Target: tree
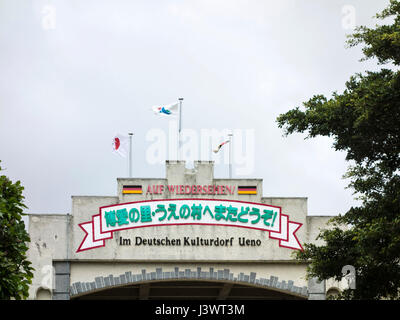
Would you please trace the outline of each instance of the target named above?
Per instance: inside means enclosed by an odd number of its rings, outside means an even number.
[[[25,229],[25,225],[22,219],[23,211],[26,207],[23,203],[24,198],[22,194],[23,188],[19,181],[12,183],[6,176],[0,175],[0,299],[4,300],[13,298],[15,299],[28,298],[28,293],[29,285],[33,276],[31,264],[26,258],[27,244],[30,240],[28,233]]]
[[[322,95],[315,95],[308,101],[303,103],[304,111],[297,107],[277,117],[278,126],[285,129],[285,136],[297,132],[308,132],[307,138],[322,136],[333,137],[335,150],[346,151],[346,159],[351,163],[344,177],[351,179],[349,185],[362,202],[361,206],[352,208],[346,213],[330,220],[330,228],[321,231],[317,239],[324,239],[324,245],[304,244],[304,251],[297,253],[296,258],[301,261],[309,262],[307,270],[307,276],[317,277],[321,280],[333,278],[339,281],[343,278],[341,270],[344,265],[353,265],[356,270],[356,290],[346,289],[337,298],[342,299],[398,299],[400,284],[400,178],[399,174],[400,162],[400,73],[398,69],[400,62],[400,1],[391,0],[389,6],[381,13],[375,16],[379,19],[391,18],[392,24],[374,26],[376,28],[358,27],[348,40],[349,48],[363,44],[364,59],[376,58],[379,65],[392,65],[377,72],[358,73],[350,78],[343,93],[334,92],[329,99]]]

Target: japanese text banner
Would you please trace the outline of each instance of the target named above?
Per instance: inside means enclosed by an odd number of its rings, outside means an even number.
[[[209,225],[238,227],[254,229],[269,232],[270,238],[280,240],[280,246],[302,250],[301,244],[294,233],[301,227],[300,223],[289,221],[288,216],[281,213],[282,208],[259,203],[254,203],[232,200],[202,199],[169,199],[167,200],[155,200],[118,204],[99,208],[99,214],[92,216],[92,220],[79,225],[86,235],[77,251],[78,252],[104,246],[106,239],[111,239],[113,232],[117,231],[144,227],[176,225]]]

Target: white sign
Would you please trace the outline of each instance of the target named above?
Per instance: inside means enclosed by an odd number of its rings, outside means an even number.
[[[86,234],[77,251],[78,252],[105,246],[105,240],[113,238],[113,232],[118,231],[146,227],[180,225],[210,225],[246,228],[265,231],[271,239],[278,239],[280,246],[292,249],[302,250],[301,245],[295,234],[303,224],[290,221],[288,215],[282,214],[280,207],[263,204],[233,200],[203,199],[165,199],[133,202],[100,207],[99,214],[92,216],[92,221],[78,224]]]

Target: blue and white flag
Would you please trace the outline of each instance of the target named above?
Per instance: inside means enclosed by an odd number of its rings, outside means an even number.
[[[178,114],[179,110],[179,103],[177,102],[172,104],[159,106],[153,106],[152,108],[153,112],[157,115],[164,116],[175,116]]]

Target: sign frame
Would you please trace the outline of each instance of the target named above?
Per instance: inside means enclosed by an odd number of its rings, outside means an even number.
[[[99,214],[93,215],[91,221],[81,223],[77,225],[86,233],[76,253],[106,246],[105,241],[113,238],[113,232],[140,228],[151,227],[185,225],[204,225],[245,228],[267,232],[270,239],[274,239],[279,240],[279,246],[282,247],[297,250],[303,250],[300,242],[297,237],[296,232],[303,224],[289,220],[289,216],[282,213],[282,207],[261,203],[251,202],[238,200],[222,199],[196,198],[176,198],[172,199],[163,199],[145,200],[121,203],[104,206],[99,207]],[[188,201],[207,202],[211,201],[216,202],[220,202],[235,203],[247,205],[253,205],[277,209],[279,217],[279,228],[271,229],[255,227],[237,224],[217,223],[198,222],[168,223],[156,223],[118,228],[104,230],[103,225],[102,212],[108,208],[119,207],[147,203],[155,204],[158,202],[172,202],[175,201]]]

